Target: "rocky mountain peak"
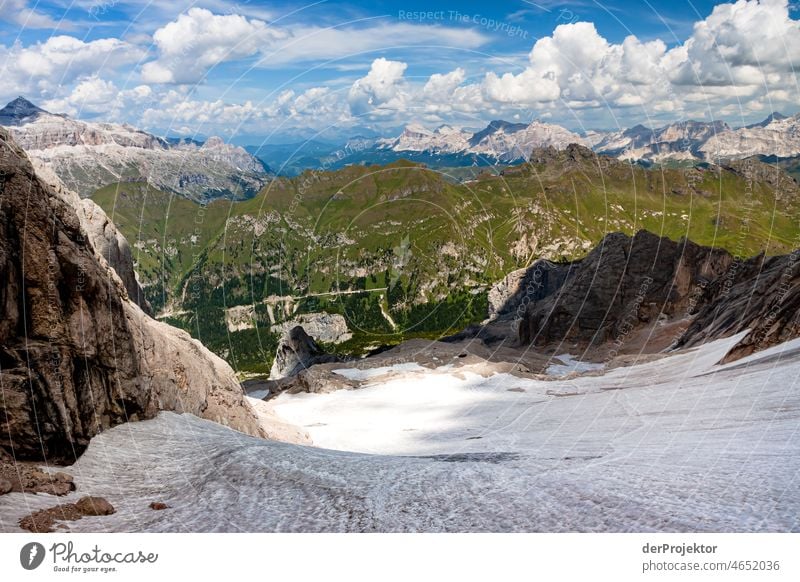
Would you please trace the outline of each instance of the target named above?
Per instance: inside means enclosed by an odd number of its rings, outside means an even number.
[[[564,149],[560,149],[552,145],[533,149],[529,158],[530,162],[536,164],[556,164],[562,166],[572,166],[586,162],[596,165],[599,157],[605,158],[616,163],[621,163],[614,159],[607,156],[599,155],[591,149],[583,145],[575,143],[570,143]]]
[[[220,137],[216,136],[210,136],[206,141],[203,146],[205,148],[215,148],[224,147],[226,144],[224,140]]]
[[[766,127],[775,121],[781,121],[789,118],[785,115],[778,112],[773,112],[763,120],[759,122],[745,126],[748,129],[759,127]]]
[[[10,102],[0,110],[0,125],[9,126],[18,125],[24,121],[42,114],[48,114],[48,112],[29,101],[23,97],[20,96]]]
[[[482,130],[473,134],[469,141],[470,145],[474,146],[478,144],[487,137],[500,131],[507,133],[513,133],[526,129],[527,125],[523,123],[513,123],[502,120],[493,120]]]

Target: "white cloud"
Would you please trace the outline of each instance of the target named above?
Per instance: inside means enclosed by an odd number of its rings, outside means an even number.
[[[60,87],[70,85],[77,80],[87,76],[97,75],[130,65],[140,60],[146,53],[140,48],[120,40],[112,38],[102,39],[86,42],[70,36],[60,35],[51,37],[47,41],[24,47],[19,43],[9,47],[0,46],[0,75],[5,89],[13,89],[14,94],[30,94],[34,96],[54,97]]]
[[[291,36],[265,49],[263,57],[259,63],[260,67],[279,67],[291,63],[304,63],[314,61],[332,61],[346,57],[368,53],[382,53],[391,47],[436,47],[430,50],[442,51],[441,47],[476,49],[488,43],[490,38],[474,29],[452,28],[440,26],[390,22],[383,22],[369,26],[315,27],[294,27],[286,30]]]
[[[0,20],[4,20],[18,25],[26,29],[55,29],[68,30],[72,28],[71,24],[64,22],[59,22],[45,14],[29,7],[27,0],[2,0],[0,3]]]
[[[46,110],[58,113],[64,113],[76,117],[89,117],[102,115],[104,119],[112,120],[130,113],[132,109],[150,103],[154,97],[152,89],[146,85],[140,85],[129,89],[121,90],[111,81],[93,75],[80,80],[69,94],[43,101],[40,105]]]
[[[489,118],[524,119],[549,116],[558,123],[578,119],[614,118],[621,123],[642,121],[649,116],[674,119],[697,115],[717,115],[738,110],[748,115],[767,110],[797,110],[800,23],[792,19],[787,0],[743,0],[716,6],[708,17],[696,23],[686,41],[670,46],[658,39],[645,41],[632,35],[617,43],[607,40],[590,21],[558,25],[551,35],[538,40],[527,55],[479,58],[480,77],[470,79],[469,70],[475,71],[474,58],[457,61],[460,67],[419,80],[413,68],[435,50],[462,54],[485,45],[489,39],[476,29],[375,20],[327,28],[313,24],[276,26],[265,13],[232,14],[238,6],[225,0],[208,0],[202,4],[213,9],[191,7],[149,35],[126,41],[111,38],[86,42],[63,34],[29,46],[0,47],[0,77],[11,98],[19,93],[46,100],[49,107],[67,112],[114,116],[157,129],[177,127],[222,134],[227,123],[235,130],[246,123],[248,132],[286,126],[313,128],[337,124],[404,124],[413,118],[434,122],[474,121],[475,126]],[[360,79],[338,79],[316,87],[294,86],[261,95],[243,79],[249,101],[232,105],[219,86],[192,92],[190,86],[203,80],[212,68],[231,61],[265,69],[304,63],[311,69],[359,71]],[[144,84],[124,89],[123,76],[139,73]],[[387,51],[406,51],[402,61],[386,57]],[[153,43],[152,60],[136,67],[149,53],[144,47]],[[176,8],[163,0],[160,15]],[[22,10],[29,5],[19,0],[6,0]],[[368,69],[356,61],[372,60]]]
[[[601,36],[591,22],[578,22],[558,26],[551,36],[540,39],[533,47],[525,70],[519,73],[488,73],[483,82],[483,92],[489,102],[535,108],[558,101],[572,108],[599,107],[618,108],[636,106],[659,111],[680,111],[682,102],[719,102],[739,98],[756,97],[768,90],[797,88],[797,68],[800,64],[800,23],[790,17],[787,0],[739,0],[734,4],[717,5],[709,17],[695,24],[693,35],[681,45],[669,49],[660,39],[646,42],[630,35],[620,44],[611,43]]]
[[[478,31],[401,22],[380,22],[362,26],[345,25],[340,27],[301,26],[277,26],[258,19],[251,19],[235,14],[215,14],[204,8],[194,7],[154,32],[153,39],[159,53],[157,59],[145,64],[142,69],[142,80],[151,83],[197,83],[203,79],[208,70],[221,63],[255,58],[253,65],[262,68],[281,67],[291,63],[302,63],[334,60],[349,56],[378,51],[394,46],[446,46],[456,48],[477,48],[488,42],[488,37]]]
[[[644,43],[630,35],[620,44],[612,44],[599,34],[593,23],[578,22],[558,26],[552,36],[538,39],[529,56],[529,64],[523,72],[516,75],[508,73],[500,77],[493,73],[487,74],[484,83],[485,93],[490,100],[509,104],[532,105],[559,100],[571,103],[584,103],[590,104],[607,102],[622,106],[641,103],[659,82],[659,76],[663,77],[662,62],[666,54],[666,45],[659,40]]]
[[[149,83],[194,83],[200,81],[210,68],[224,62],[246,59],[258,53],[264,46],[268,46],[276,40],[287,36],[286,32],[269,26],[266,22],[233,14],[217,15],[204,8],[193,8],[154,33],[153,40],[159,51],[158,59],[145,64],[142,69],[142,79]]]
[[[718,85],[725,86],[738,85],[779,84],[795,74],[800,64],[800,23],[789,16],[788,0],[767,0],[755,1],[739,0],[734,4],[722,4],[715,7],[709,17],[695,24],[693,33],[684,46],[686,60],[678,66],[674,79],[676,83],[688,85]]]
[[[404,95],[405,81],[403,77],[408,64],[402,62],[388,60],[384,58],[378,58],[373,61],[369,73],[364,77],[354,82],[348,94],[348,102],[352,113],[358,115],[377,112],[381,109],[397,111],[404,108],[405,99]]]
[[[466,75],[464,70],[460,67],[446,74],[433,74],[428,80],[423,88],[423,95],[429,99],[440,101],[450,98],[455,89],[464,82]]]

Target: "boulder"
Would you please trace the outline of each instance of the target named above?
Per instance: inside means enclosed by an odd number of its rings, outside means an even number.
[[[104,498],[91,496],[86,496],[77,501],[75,504],[78,510],[85,516],[95,516],[110,515],[116,512],[115,508]]]
[[[337,361],[337,357],[330,354],[326,354],[306,332],[302,326],[295,326],[283,335],[278,345],[275,358],[269,375],[270,380],[277,380],[295,375],[315,364]]]

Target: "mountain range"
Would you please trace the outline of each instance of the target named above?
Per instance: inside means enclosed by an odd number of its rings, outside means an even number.
[[[228,144],[218,137],[211,137],[203,143],[185,139],[165,139],[127,125],[76,120],[64,115],[47,112],[20,96],[0,110],[0,124],[6,128],[31,159],[40,160],[53,170],[68,188],[87,198],[96,190],[110,183],[133,181],[149,183],[162,190],[200,201],[222,197],[236,199],[251,198],[268,182],[269,174],[264,164],[242,148]]]
[[[19,96],[0,111],[0,126],[5,126],[31,158],[44,161],[69,188],[86,197],[107,184],[122,182],[148,182],[157,189],[202,202],[217,198],[244,199],[254,196],[269,182],[272,167],[278,175],[295,176],[308,169],[336,170],[353,164],[368,165],[392,163],[403,159],[437,168],[486,167],[522,163],[534,149],[552,146],[560,150],[573,143],[589,147],[598,153],[642,164],[690,165],[759,156],[765,161],[776,162],[795,175],[800,175],[800,114],[788,117],[774,112],[760,122],[735,129],[724,121],[681,121],[654,128],[640,125],[613,131],[584,131],[581,135],[562,126],[537,120],[529,124],[495,120],[479,131],[445,125],[430,129],[418,123],[409,124],[398,135],[390,137],[356,136],[341,144],[315,140],[286,144],[263,143],[257,146],[237,147],[213,136],[203,141],[185,138],[162,138],[129,125],[75,120],[65,115],[50,113]]]
[[[689,161],[696,162],[723,159],[738,159],[755,155],[791,157],[800,155],[800,115],[789,117],[774,113],[760,123],[736,129],[721,121],[708,122],[688,120],[654,128],[637,125],[630,128],[606,132],[590,131],[580,135],[558,125],[535,121],[529,124],[511,123],[500,120],[493,121],[484,129],[474,133],[444,125],[432,131],[417,124],[407,126],[400,136],[376,140],[375,149],[398,152],[464,154],[473,154],[504,163],[526,160],[533,149],[551,146],[561,150],[571,143],[589,146],[597,152],[626,160],[660,163]]]
[[[516,164],[527,160],[533,149],[552,146],[561,150],[572,143],[589,147],[598,153],[642,164],[691,165],[757,156],[783,162],[788,171],[797,171],[797,158],[800,154],[800,115],[788,117],[775,112],[760,122],[735,129],[723,121],[681,121],[654,128],[638,125],[613,131],[587,131],[579,134],[556,124],[534,121],[528,124],[494,120],[478,131],[444,125],[431,129],[417,123],[408,124],[397,136],[377,138],[357,138],[340,145],[315,141],[276,146],[267,144],[247,149],[282,175],[294,176],[306,169],[335,169],[354,164],[384,164],[403,159],[439,168]]]

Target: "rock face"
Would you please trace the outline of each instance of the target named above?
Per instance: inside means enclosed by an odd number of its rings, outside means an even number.
[[[116,273],[122,281],[129,299],[141,307],[148,315],[152,315],[152,309],[138,280],[129,243],[101,208],[89,199],[81,200],[77,193],[68,189],[50,167],[38,160],[32,160],[31,163],[38,178],[59,196],[64,199],[75,209],[82,227],[93,247]]]
[[[724,361],[731,361],[768,347],[800,336],[800,249],[789,255],[773,257],[760,256],[732,263],[724,275],[715,280],[705,289],[704,302],[697,315],[678,343],[678,347],[691,347],[707,341],[731,335],[748,329],[752,330],[728,353]]]
[[[86,448],[90,438],[107,427],[131,420],[150,418],[160,410],[186,411],[256,436],[263,433],[230,367],[185,333],[153,320],[127,298],[126,286],[96,250],[82,225],[80,204],[39,178],[29,160],[5,130],[0,129],[0,344],[0,384],[3,388],[4,405],[0,412],[0,447],[14,452],[15,458],[72,461]]]
[[[277,380],[296,375],[305,369],[315,364],[336,361],[336,357],[323,352],[316,343],[305,331],[302,326],[295,326],[284,335],[280,340],[270,374],[270,380]]]
[[[675,242],[641,230],[633,238],[620,233],[608,234],[601,243],[582,260],[552,267],[553,275],[560,284],[548,286],[540,298],[533,297],[527,305],[519,323],[519,339],[521,343],[548,344],[565,340],[597,346],[627,333],[633,328],[662,314],[668,317],[693,311],[698,293],[711,281],[722,275],[734,260],[725,250],[703,247],[687,241]]]
[[[768,257],[761,255],[744,260],[731,256],[727,251],[697,245],[687,241],[675,242],[641,230],[633,238],[617,233],[609,235],[585,259],[562,265],[539,261],[526,271],[513,273],[507,278],[511,282],[499,284],[494,297],[506,299],[495,311],[499,319],[518,316],[518,339],[522,344],[551,345],[565,340],[591,346],[617,340],[659,317],[663,319],[687,319],[688,325],[672,346],[678,348],[690,347],[745,331],[751,330],[722,360],[728,362],[800,336],[800,249],[789,255]]]
[[[543,259],[534,262],[529,268],[519,269],[510,273],[500,281],[491,287],[488,293],[489,313],[489,319],[495,319],[499,317],[521,311],[532,301],[538,301],[552,294],[562,286],[569,271],[560,265]]]
[[[135,273],[133,257],[129,243],[102,209],[90,199],[83,199],[81,203],[84,217],[83,225],[95,249],[115,271],[122,281],[129,298],[138,305],[149,315],[153,314],[152,309],[147,300]]]
[[[223,197],[241,199],[253,196],[266,184],[269,177],[263,164],[243,149],[212,136],[203,145],[189,140],[169,141],[127,125],[87,122],[49,113],[19,97],[0,111],[0,124],[7,127],[16,141],[30,156],[47,164],[69,188],[85,198],[105,185],[121,182],[147,182],[159,189],[200,201]]]

